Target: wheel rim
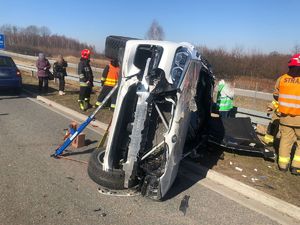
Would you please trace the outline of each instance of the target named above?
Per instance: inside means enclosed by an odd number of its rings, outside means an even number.
[[[106,152],[102,151],[98,153],[97,156],[97,160],[99,164],[103,165],[103,161],[105,153]]]

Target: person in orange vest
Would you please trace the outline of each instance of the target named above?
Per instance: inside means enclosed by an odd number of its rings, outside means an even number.
[[[290,168],[291,173],[295,175],[300,175],[300,54],[295,54],[288,63],[289,71],[285,74],[278,78],[277,83],[276,81],[274,96],[275,100],[278,100],[279,105],[280,119],[280,130],[281,136],[279,149],[278,166],[281,171],[288,171]],[[296,150],[294,156],[291,156],[291,151],[293,146],[296,141]]]
[[[118,83],[119,69],[120,71],[119,64],[119,63],[117,59],[112,59],[114,60],[111,60],[110,64],[106,66],[103,72],[101,79],[102,89],[98,97],[95,107],[102,105],[102,102],[107,95],[113,88]],[[116,91],[111,97],[110,104],[110,108],[113,109],[115,108],[117,93]]]

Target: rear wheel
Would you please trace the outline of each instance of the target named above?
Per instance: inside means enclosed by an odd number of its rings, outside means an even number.
[[[107,188],[112,189],[119,190],[124,189],[124,179],[125,175],[124,171],[123,171],[119,169],[115,169],[112,171],[108,171],[110,172],[103,171],[103,161],[105,153],[105,149],[103,148],[99,148],[94,150],[89,161],[88,168],[88,174],[92,180],[98,184]]]
[[[105,49],[105,56],[112,59],[119,59],[123,58],[124,51],[126,44],[127,41],[129,40],[133,40],[134,38],[118,36],[109,36],[106,38]]]

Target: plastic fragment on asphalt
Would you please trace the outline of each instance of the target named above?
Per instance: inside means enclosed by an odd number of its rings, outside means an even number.
[[[230,161],[229,164],[232,165],[234,164]]]
[[[246,178],[247,176],[246,175],[242,175],[242,177]]]
[[[243,169],[239,167],[235,167],[235,170],[242,172],[243,170]]]
[[[257,172],[258,171],[255,167],[254,171]]]
[[[190,197],[189,195],[185,195],[181,201],[179,208],[180,211],[183,212],[183,213],[185,217],[187,209],[189,206],[189,201]]]
[[[97,212],[98,212],[102,210],[101,207],[92,211]]]

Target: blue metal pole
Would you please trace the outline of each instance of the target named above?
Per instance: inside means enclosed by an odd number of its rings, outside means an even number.
[[[56,157],[62,154],[63,152],[72,142],[89,124],[93,119],[94,121],[95,116],[98,112],[108,100],[117,89],[118,87],[118,85],[116,85],[109,93],[105,98],[102,105],[98,106],[96,110],[81,124],[77,130],[74,130],[74,132],[72,132],[71,136],[67,138],[61,146],[56,150],[54,154],[50,155],[53,157]]]

